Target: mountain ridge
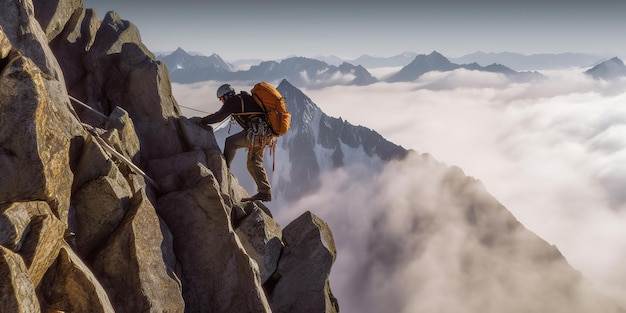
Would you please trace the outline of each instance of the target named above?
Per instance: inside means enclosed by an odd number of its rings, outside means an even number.
[[[192,56],[181,56],[185,50],[180,49],[174,54],[159,57],[166,61],[173,81],[179,83],[191,83],[210,80],[219,81],[240,81],[249,82],[265,80],[278,82],[285,78],[298,87],[320,88],[333,85],[351,85],[362,86],[371,84],[381,81],[370,74],[368,70],[360,64],[356,66],[345,61],[337,66],[315,59],[303,57],[291,57],[278,61],[263,61],[256,65],[251,65],[249,69],[233,71],[228,69],[230,65],[220,65],[204,57],[205,62],[188,68],[178,68],[178,63],[169,60],[174,59],[188,59]],[[470,70],[500,73],[513,80],[521,81],[542,78],[542,74],[535,72],[517,72],[501,64],[492,64],[484,67],[475,62],[470,64],[455,64],[438,52],[434,51],[430,55],[405,53],[397,57],[398,61],[415,55],[412,61],[401,69],[395,74],[383,80],[387,82],[413,81],[429,71],[450,71],[463,68]]]
[[[593,66],[612,57],[613,56],[574,52],[552,53],[544,53],[526,54],[514,52],[489,52],[478,51],[456,57],[448,57],[453,63],[462,64],[477,63],[484,66],[496,63],[502,64],[514,70],[519,71],[545,70],[575,68],[585,68]],[[403,67],[413,61],[416,56],[420,54],[416,52],[408,51],[397,55],[389,56],[374,56],[365,54],[353,59],[343,58],[332,55],[327,56],[321,55],[314,56],[313,58],[337,66],[345,62],[362,66],[369,69],[388,67]],[[268,60],[256,59],[233,60],[232,64],[248,64],[257,65],[262,62]],[[160,57],[173,53],[171,52],[161,52],[157,55]],[[189,53],[197,56],[200,53]],[[289,56],[282,59],[291,58],[295,56]]]
[[[461,69],[465,69],[473,71],[479,71],[503,74],[508,78],[514,81],[525,81],[541,79],[545,76],[537,72],[517,72],[504,65],[495,63],[484,67],[475,62],[468,64],[457,64],[453,63],[447,58],[438,52],[434,51],[427,55],[423,54],[417,56],[412,62],[401,69],[400,71],[386,79],[387,82],[405,82],[414,81],[426,73],[434,71],[445,72]]]
[[[278,85],[295,117],[293,130],[279,140],[283,171],[278,173],[276,186],[288,186],[297,197],[289,224],[282,228],[271,215],[279,213],[260,202],[241,203],[248,193],[225,163],[213,129],[201,127],[183,116],[170,87],[168,68],[141,42],[138,28],[111,10],[101,21],[78,0],[9,2],[0,18],[0,110],[3,122],[0,126],[0,226],[0,272],[2,276],[0,310],[10,312],[162,312],[338,312],[340,307],[360,312],[408,311],[411,307],[426,311],[505,312],[623,312],[612,303],[597,296],[556,249],[524,227],[476,179],[466,176],[460,168],[438,163],[432,156],[402,149],[370,130],[324,114],[311,100],[286,79]],[[347,274],[331,283],[331,270],[343,252],[345,262],[332,273]],[[336,228],[310,210],[327,213],[343,227]],[[417,283],[411,290],[397,280],[401,276]],[[337,197],[308,203],[330,193]],[[362,232],[350,233],[363,223]],[[344,288],[335,297],[339,282]]]
[[[607,58],[607,56],[582,53],[569,52],[563,53],[540,53],[528,55],[514,52],[486,52],[478,51],[456,58],[451,58],[454,62],[463,63],[476,62],[484,66],[495,63],[505,64],[512,69],[525,71],[558,69],[571,68],[583,68],[591,66]]]
[[[626,76],[626,66],[622,60],[617,57],[612,58],[594,66],[590,69],[584,72],[589,75],[596,79],[610,80],[614,79],[618,79]]]

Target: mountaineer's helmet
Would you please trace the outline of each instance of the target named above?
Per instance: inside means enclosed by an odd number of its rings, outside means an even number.
[[[221,98],[225,96],[232,96],[236,93],[234,88],[232,88],[230,84],[222,84],[217,90],[216,95],[217,93],[217,98]]]

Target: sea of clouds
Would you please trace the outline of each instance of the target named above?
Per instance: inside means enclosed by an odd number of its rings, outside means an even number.
[[[547,79],[525,83],[514,83],[499,74],[460,70],[443,73],[428,73],[416,81],[408,83],[379,83],[368,86],[337,86],[303,91],[328,115],[342,118],[355,125],[362,125],[375,130],[392,142],[421,153],[429,153],[439,162],[460,167],[469,176],[474,177],[528,229],[559,249],[570,264],[595,283],[595,287],[620,300],[626,299],[626,194],[623,188],[626,182],[626,80],[606,81],[590,79],[579,69],[543,72]],[[320,192],[278,212],[276,217],[282,225],[304,210],[310,210],[328,222],[340,247],[367,234],[374,218],[384,206],[371,204],[393,202],[399,211],[414,199],[415,191],[428,189],[413,177],[404,182],[411,190],[385,189],[414,165],[410,160],[378,172],[356,167],[326,174]],[[350,284],[354,279],[348,268],[356,262],[364,262],[369,247],[355,245],[339,253],[331,278],[331,288],[339,295],[351,300]],[[210,82],[191,85],[173,85],[173,92],[180,105],[212,113],[220,106],[213,95],[219,83]],[[405,312],[411,312],[411,293],[397,284],[408,283],[401,277],[380,277],[382,294],[404,303]],[[206,114],[184,109],[185,114],[190,116]],[[238,90],[248,90],[250,86],[234,84]],[[344,300],[355,308],[358,301]],[[400,214],[396,225],[403,223]]]

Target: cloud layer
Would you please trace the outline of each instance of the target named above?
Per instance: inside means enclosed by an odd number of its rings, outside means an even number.
[[[364,125],[377,131],[387,139],[406,148],[433,155],[436,160],[462,168],[468,175],[478,178],[492,194],[527,228],[558,248],[571,265],[618,299],[626,299],[626,267],[623,262],[626,256],[626,198],[623,187],[626,180],[626,81],[607,82],[590,79],[577,70],[545,72],[549,79],[532,83],[515,84],[500,75],[462,70],[445,73],[429,73],[413,83],[381,83],[365,87],[338,86],[304,91],[327,115],[343,118],[355,125]],[[405,190],[403,196],[385,197],[384,179],[391,179],[388,174],[372,174],[373,179],[359,179],[352,176],[368,172],[350,170],[333,174],[316,201],[298,204],[298,208],[310,210],[326,219],[342,240],[357,239],[367,234],[372,222],[383,207],[370,204],[391,201],[400,202],[384,208],[396,208],[413,201],[412,192]],[[179,103],[212,112],[219,106],[212,96],[217,85],[174,85],[174,93]],[[345,262],[365,258],[366,247],[343,254]],[[335,285],[348,284],[344,281],[353,278],[334,273]],[[402,298],[402,291],[393,285],[383,285],[390,293]],[[353,181],[378,181],[376,186],[357,184]],[[403,220],[400,216],[387,222],[401,224]],[[347,193],[355,196],[349,202],[344,199]],[[346,213],[326,214],[330,209]],[[383,188],[383,194],[371,192]],[[414,187],[418,183],[406,182]]]
[[[370,126],[392,142],[422,152],[430,153],[438,160],[461,167],[466,173],[483,181],[489,191],[501,202],[527,227],[560,249],[574,267],[603,286],[618,291],[619,298],[626,298],[626,269],[622,261],[626,255],[626,204],[623,188],[626,178],[626,81],[606,82],[589,79],[578,70],[547,72],[548,80],[522,84],[511,84],[503,76],[461,70],[447,73],[429,73],[414,83],[400,84],[379,84],[368,87],[337,87],[305,91],[328,115],[342,117],[352,123]]]
[[[334,234],[338,255],[331,274],[331,287],[339,302],[340,308],[350,312],[542,312],[589,312],[596,311],[617,312],[610,305],[606,306],[583,284],[579,286],[578,273],[571,268],[554,248],[519,224],[512,215],[486,191],[481,183],[466,176],[459,168],[445,166],[426,155],[411,154],[406,160],[393,162],[380,171],[357,164],[323,175],[322,190],[282,209],[276,218],[284,225],[306,210],[311,210],[328,222]]]

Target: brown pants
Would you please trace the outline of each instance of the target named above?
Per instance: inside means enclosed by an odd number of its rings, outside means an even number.
[[[263,161],[265,145],[257,147],[253,147],[247,158],[247,169],[257,185],[257,191],[260,193],[271,194],[271,188],[268,177],[263,165]],[[247,138],[247,130],[244,130],[228,137],[225,139],[224,156],[229,169],[238,148],[250,148],[250,143]]]

